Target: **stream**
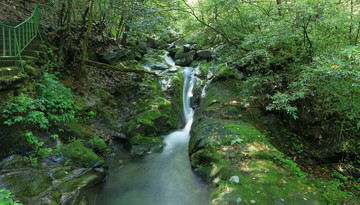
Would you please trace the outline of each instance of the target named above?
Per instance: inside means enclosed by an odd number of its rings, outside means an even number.
[[[193,117],[194,112],[190,101],[193,94],[192,90],[195,82],[195,78],[192,73],[193,68],[187,67],[183,69],[184,76],[183,99],[183,110],[186,122],[186,126],[182,129],[175,131],[164,137],[165,147],[162,153],[153,154],[139,160],[135,160],[124,154],[118,154],[116,157],[109,159],[109,176],[103,188],[98,195],[96,202],[97,205],[206,205],[210,204],[209,187],[198,178],[192,171],[188,154],[188,145]]]

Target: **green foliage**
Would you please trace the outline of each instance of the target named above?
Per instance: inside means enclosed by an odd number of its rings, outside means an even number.
[[[244,140],[240,138],[237,136],[235,137],[234,137],[230,144],[231,145],[237,144],[235,143],[241,144]]]
[[[9,126],[20,123],[32,126],[34,125],[38,128],[47,130],[52,124],[63,122],[74,121],[75,119],[75,114],[78,109],[75,105],[74,99],[69,89],[63,86],[54,75],[45,73],[41,82],[37,84],[39,92],[38,97],[34,99],[24,94],[22,94],[14,99],[13,102],[7,104],[2,112],[2,117],[7,120],[3,123]]]
[[[62,85],[54,75],[46,73],[44,73],[43,77],[37,85],[38,96],[34,98],[22,93],[11,102],[5,105],[2,111],[2,117],[5,119],[4,124],[9,126],[20,125],[26,130],[22,135],[26,140],[35,153],[30,156],[33,166],[37,163],[38,158],[43,158],[53,151],[51,148],[43,148],[44,142],[41,142],[36,135],[35,137],[31,130],[41,129],[42,130],[48,130],[52,125],[65,122],[70,122],[75,120],[75,114],[80,109],[75,106],[75,102],[70,90]],[[52,135],[51,138],[57,138],[57,135]]]
[[[0,189],[0,205],[22,205],[21,203],[15,200],[13,200],[13,196],[14,197],[9,190],[5,189]]]
[[[307,174],[302,171],[301,170],[296,163],[292,160],[288,158],[287,159],[283,158],[281,158],[275,157],[273,161],[276,163],[277,163],[284,166],[286,168],[290,170],[296,174],[299,177],[303,179],[305,179],[307,176]]]

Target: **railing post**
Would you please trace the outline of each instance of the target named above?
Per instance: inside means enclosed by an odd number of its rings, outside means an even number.
[[[40,6],[36,5],[35,9],[30,17],[15,27],[2,24],[0,24],[0,34],[2,34],[2,39],[0,39],[2,46],[0,46],[0,57],[19,57],[22,61],[21,53],[31,42],[38,34],[42,42],[39,26],[40,26],[40,12],[39,7]]]
[[[6,56],[6,46],[5,31],[5,27],[2,27],[2,31],[3,41],[3,55]]]
[[[18,52],[18,48],[17,39],[16,35],[17,37],[16,30],[17,29],[13,29],[14,37],[14,51],[16,55]]]
[[[8,29],[8,36],[9,40],[8,38],[9,42],[9,46],[8,44],[9,52],[9,53],[11,56],[12,52],[11,45],[12,47],[11,42],[11,29]]]

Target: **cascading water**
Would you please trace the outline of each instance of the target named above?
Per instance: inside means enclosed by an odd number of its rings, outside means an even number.
[[[109,177],[103,189],[97,198],[97,205],[206,205],[210,204],[209,193],[208,186],[200,181],[196,175],[192,172],[188,154],[188,145],[194,110],[191,107],[191,101],[193,86],[194,88],[195,78],[192,74],[192,68],[184,68],[184,75],[183,100],[183,107],[186,124],[185,128],[174,132],[166,136],[164,140],[166,145],[162,153],[150,155],[144,159],[130,162],[122,167],[119,162],[114,168],[110,167]]]

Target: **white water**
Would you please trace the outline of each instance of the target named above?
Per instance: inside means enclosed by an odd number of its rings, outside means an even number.
[[[208,186],[203,183],[192,172],[188,154],[188,149],[189,135],[193,119],[194,110],[191,107],[191,98],[193,95],[192,91],[195,83],[195,78],[192,74],[192,68],[184,68],[183,104],[184,115],[186,122],[186,126],[182,129],[174,132],[164,137],[164,141],[166,145],[162,153],[151,155],[142,160],[134,161],[123,166],[119,162],[115,162],[113,166],[110,165],[109,177],[103,189],[97,199],[97,205],[206,205],[210,204]],[[112,160],[121,160],[121,158]]]
[[[171,57],[166,54],[165,55],[161,55],[161,57],[165,59],[166,62],[173,67],[175,67],[175,63]]]

